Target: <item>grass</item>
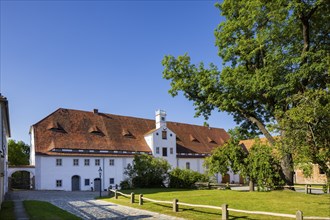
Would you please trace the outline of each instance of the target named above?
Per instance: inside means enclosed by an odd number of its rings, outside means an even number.
[[[0,215],[0,219],[13,220],[15,220],[14,207],[14,202],[12,201],[4,201],[1,205]]]
[[[31,220],[46,220],[44,219],[51,220],[75,220],[80,219],[80,218],[72,214],[53,205],[47,202],[30,200],[25,200],[23,202],[25,209]]]
[[[248,192],[229,190],[188,190],[166,189],[137,189],[133,190],[136,195],[134,204],[130,204],[130,200],[120,195],[117,200],[112,197],[104,200],[115,203],[165,214],[190,219],[201,219],[205,220],[212,219],[219,219],[221,214],[221,210],[208,209],[179,206],[179,212],[175,214],[172,210],[172,205],[155,204],[150,202],[145,201],[143,206],[138,206],[138,194],[143,194],[145,197],[158,200],[171,201],[176,198],[181,202],[196,204],[219,206],[225,203],[228,204],[229,208],[253,211],[262,211],[289,214],[295,214],[297,210],[303,211],[303,216],[313,216],[330,217],[330,198],[329,194],[324,194],[320,195],[299,193],[287,190],[282,191],[260,192]],[[289,219],[280,217],[261,215],[253,215],[233,212],[229,212],[229,219]],[[130,195],[131,191],[121,191]]]

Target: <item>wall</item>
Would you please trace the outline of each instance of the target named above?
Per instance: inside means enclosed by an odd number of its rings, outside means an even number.
[[[302,170],[298,169],[295,170],[295,175],[294,179],[295,183],[300,184],[326,184],[327,181],[326,176],[325,174],[320,174],[318,165],[314,164],[313,167],[313,172],[311,177],[305,177],[303,174]]]
[[[102,169],[102,188],[107,189],[110,185],[110,178],[114,178],[115,181],[113,185],[118,184],[124,179],[124,169],[128,163],[132,163],[133,157],[129,158],[123,157],[64,157],[46,156],[42,156],[36,155],[36,189],[41,190],[62,190],[71,191],[71,180],[72,176],[77,175],[80,177],[80,190],[91,190],[92,186],[94,189],[94,179],[99,177],[99,167],[103,168]],[[62,159],[62,166],[56,166],[56,159]],[[73,159],[79,159],[79,166],[73,166]],[[56,180],[62,180],[62,187],[56,187]],[[84,163],[85,158],[90,160],[90,165],[85,167]],[[114,166],[109,166],[109,159],[114,159]],[[100,159],[100,165],[95,165],[95,159]],[[85,179],[90,179],[90,185],[85,185]]]

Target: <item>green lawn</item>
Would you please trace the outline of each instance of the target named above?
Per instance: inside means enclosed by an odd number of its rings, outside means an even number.
[[[31,220],[43,220],[47,219],[48,220],[76,220],[81,219],[76,216],[51,204],[50,203],[41,201],[25,200],[23,202],[25,209]]]
[[[181,202],[196,204],[202,204],[207,205],[220,206],[225,203],[228,204],[229,208],[253,211],[262,211],[289,214],[295,214],[297,210],[303,211],[304,216],[315,216],[330,217],[330,198],[329,194],[318,195],[299,193],[286,190],[282,191],[260,192],[248,192],[229,190],[187,190],[165,189],[136,189],[132,191],[137,195],[135,198],[136,203],[131,205],[129,199],[121,196],[117,200],[112,197],[104,200],[137,208],[144,209],[169,215],[190,219],[201,219],[205,220],[210,219],[219,219],[221,214],[221,210],[207,209],[179,206],[179,213],[173,213],[171,205],[161,205],[145,201],[143,206],[138,206],[138,194],[142,194],[146,197],[151,199],[171,201],[176,198]],[[241,213],[229,212],[230,219],[287,219],[285,218],[262,215],[252,215]],[[132,193],[130,191],[121,191],[128,194]]]
[[[13,220],[15,220],[14,209],[14,202],[12,201],[4,201],[1,205],[0,215],[0,219]]]

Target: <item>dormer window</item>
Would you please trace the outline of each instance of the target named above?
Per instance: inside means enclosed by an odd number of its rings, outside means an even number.
[[[100,136],[104,135],[100,129],[96,126],[95,125],[93,126],[88,130],[89,132],[89,133],[98,135],[102,135]]]
[[[193,142],[198,142],[199,144],[199,140],[192,135],[190,135],[190,141]]]
[[[63,132],[64,133],[65,131],[61,125],[57,122],[52,121],[48,126],[47,129],[53,131],[59,132]]]
[[[216,144],[218,143],[209,137],[207,137],[207,141],[210,143]]]
[[[167,132],[168,131],[164,130],[162,132],[162,139],[167,139]]]
[[[125,129],[122,131],[122,135],[127,138],[134,138],[133,134],[129,131],[130,130]]]

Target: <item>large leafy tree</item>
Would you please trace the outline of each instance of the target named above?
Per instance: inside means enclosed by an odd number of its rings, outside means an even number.
[[[29,158],[30,150],[30,146],[21,141],[16,142],[15,140],[9,140],[8,143],[8,157],[9,165],[29,165]]]
[[[215,29],[216,45],[220,49],[218,53],[224,64],[220,71],[213,63],[206,67],[202,62],[198,65],[192,64],[187,54],[176,58],[172,56],[165,56],[162,62],[164,66],[163,77],[171,81],[170,95],[176,96],[181,90],[186,98],[194,102],[197,116],[209,117],[213,109],[229,112],[240,126],[243,131],[254,135],[263,134],[272,146],[277,146],[282,155],[281,164],[282,170],[281,174],[288,184],[293,184],[293,176],[292,145],[286,145],[274,138],[267,125],[271,123],[278,125],[279,134],[282,138],[286,138],[286,130],[281,127],[282,121],[287,118],[286,113],[298,104],[293,97],[299,94],[303,95],[310,91],[320,90],[327,94],[329,93],[328,87],[330,79],[329,73],[330,41],[329,37],[330,23],[330,3],[326,0],[298,0],[294,1],[276,0],[272,1],[260,0],[225,0],[220,4],[215,5],[226,19]]]

